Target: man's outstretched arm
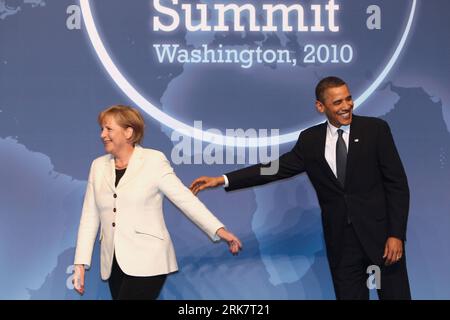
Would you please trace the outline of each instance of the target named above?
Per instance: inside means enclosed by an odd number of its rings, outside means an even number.
[[[305,166],[303,158],[301,139],[301,134],[300,137],[296,144],[292,150],[284,154],[278,159],[266,164],[259,164],[227,173],[225,176],[212,177],[204,176],[195,179],[190,186],[191,191],[195,194],[205,189],[221,186],[225,186],[225,190],[228,191],[261,185],[275,181],[291,177],[305,171]]]

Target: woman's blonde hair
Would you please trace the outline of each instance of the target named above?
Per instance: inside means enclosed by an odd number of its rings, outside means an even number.
[[[130,140],[133,144],[141,144],[144,135],[144,131],[145,125],[143,117],[137,109],[128,106],[120,105],[113,105],[104,110],[99,114],[98,118],[98,122],[100,126],[102,126],[106,118],[112,116],[119,126],[126,129],[130,126],[133,130],[133,134]]]

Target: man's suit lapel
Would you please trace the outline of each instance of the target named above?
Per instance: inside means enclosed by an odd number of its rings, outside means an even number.
[[[316,144],[318,148],[317,152],[318,154],[319,161],[322,165],[323,169],[326,174],[334,184],[340,188],[342,188],[341,184],[340,184],[329,165],[325,157],[325,147],[326,143],[327,127],[327,121],[320,126],[319,133],[318,143]]]
[[[360,145],[365,142],[360,140],[362,135],[362,129],[359,124],[359,120],[357,116],[353,115],[352,123],[351,123],[349,140],[348,147],[348,151],[346,167],[346,184],[350,183],[352,175],[352,173],[356,163],[355,163],[360,155],[361,150]]]

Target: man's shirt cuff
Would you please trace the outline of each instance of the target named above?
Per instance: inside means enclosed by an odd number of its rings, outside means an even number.
[[[224,188],[227,188],[229,186],[229,182],[227,176],[226,175],[222,175],[224,179]]]

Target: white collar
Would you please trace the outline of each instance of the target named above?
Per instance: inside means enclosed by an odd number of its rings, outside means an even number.
[[[332,136],[333,136],[337,135],[337,131],[340,129],[342,129],[345,133],[349,134],[350,130],[350,125],[342,126],[339,128],[338,128],[333,125],[327,120],[327,125],[328,129]]]

